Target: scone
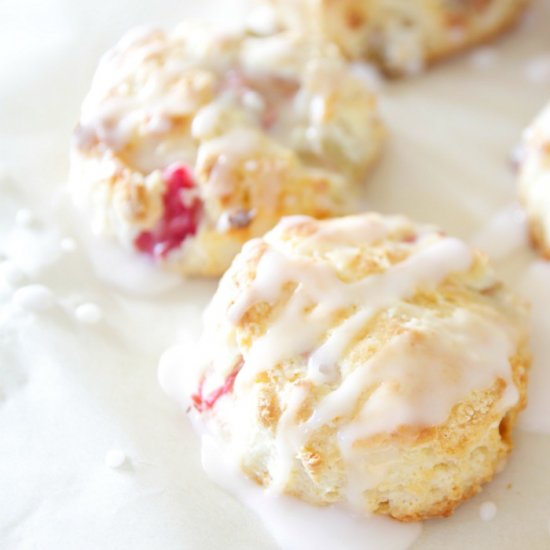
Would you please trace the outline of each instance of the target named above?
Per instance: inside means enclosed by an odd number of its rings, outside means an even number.
[[[357,190],[380,151],[383,134],[374,96],[351,73],[333,46],[314,44],[302,35],[290,32],[262,39],[244,34],[224,34],[196,24],[184,23],[170,33],[143,29],[132,32],[103,57],[83,106],[73,145],[71,184],[76,203],[91,217],[94,232],[115,235],[123,245],[154,257],[165,268],[188,275],[221,275],[245,241],[270,229],[282,216],[301,212],[323,218],[355,210]]]
[[[550,259],[550,103],[524,133],[519,162],[519,196],[527,215],[532,243],[545,258]]]
[[[204,330],[188,392],[192,412],[221,443],[246,475],[261,485],[319,506],[340,503],[359,513],[388,515],[403,521],[449,515],[460,502],[476,493],[502,466],[512,446],[512,429],[526,400],[526,378],[530,360],[526,327],[526,305],[496,278],[484,255],[431,227],[417,225],[404,218],[368,214],[321,221],[306,217],[287,217],[262,238],[248,242],[223,278],[204,318]]]
[[[527,4],[527,0],[276,0],[259,0],[263,5],[267,2],[272,6],[277,23],[283,27],[307,29],[338,45],[347,56],[353,59],[366,59],[376,62],[389,74],[399,74],[417,71],[423,67],[468,47],[491,39],[515,23]]]

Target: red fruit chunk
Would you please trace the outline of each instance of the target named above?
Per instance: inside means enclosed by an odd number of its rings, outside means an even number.
[[[166,183],[166,188],[163,198],[164,208],[163,217],[154,229],[141,232],[134,241],[135,247],[140,251],[158,258],[165,258],[171,250],[178,248],[185,239],[196,233],[202,212],[202,201],[192,193],[196,186],[189,168],[182,164],[174,164],[165,169],[163,176]]]
[[[414,243],[418,240],[418,236],[415,234],[408,234],[403,237],[403,242],[410,243],[410,244]]]
[[[191,396],[193,406],[200,412],[211,409],[222,396],[231,392],[233,388],[235,380],[240,370],[241,366],[240,364],[226,379],[223,385],[215,389],[206,396],[203,395],[204,378],[200,381],[197,393]]]

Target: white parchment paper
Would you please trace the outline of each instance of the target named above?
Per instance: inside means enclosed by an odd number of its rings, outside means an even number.
[[[0,547],[4,549],[77,550],[99,549],[230,550],[275,548],[273,541],[253,514],[214,485],[201,470],[198,443],[184,415],[158,388],[156,367],[160,354],[184,332],[198,330],[201,311],[215,288],[215,282],[188,282],[155,298],[130,295],[100,281],[72,225],[64,221],[64,198],[58,194],[66,176],[68,140],[99,55],[128,28],[144,22],[168,26],[189,15],[202,16],[232,25],[240,20],[244,1],[215,0],[95,1],[65,0],[1,0],[0,5],[0,160],[9,176],[0,178],[0,253],[17,261],[30,281],[48,285],[56,293],[56,306],[38,315],[19,310],[11,302],[12,289],[0,285]],[[440,66],[424,76],[383,86],[381,104],[391,132],[386,155],[364,192],[368,207],[388,213],[403,212],[423,222],[432,222],[465,239],[473,239],[515,198],[514,179],[507,160],[524,126],[550,96],[550,66],[545,79],[544,62],[550,54],[550,2],[541,0],[519,29],[476,56],[467,55]],[[506,471],[450,519],[428,522],[415,549],[541,549],[550,547],[550,436],[522,432],[517,439],[517,448]],[[535,257],[519,246],[501,263],[506,277],[515,285],[523,269]],[[73,318],[76,305],[92,301],[100,306],[104,317],[97,325],[84,325]],[[122,449],[128,458],[120,469],[107,468],[104,455],[111,449]],[[497,517],[489,523],[479,520],[479,505],[489,499],[497,505]],[[29,226],[15,224],[17,210],[23,207],[31,209],[38,220]],[[66,236],[77,239],[77,250],[64,252],[59,242]]]

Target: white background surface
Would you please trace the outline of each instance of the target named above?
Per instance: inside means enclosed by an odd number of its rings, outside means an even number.
[[[255,516],[211,483],[200,468],[198,443],[182,412],[162,394],[155,377],[159,355],[187,329],[197,330],[201,310],[216,286],[214,282],[190,282],[157,298],[129,296],[101,283],[81,246],[73,255],[60,252],[59,237],[72,234],[57,196],[66,175],[68,140],[99,55],[128,28],[143,23],[171,25],[189,14],[199,14],[232,24],[239,20],[241,1],[149,1],[0,0],[0,159],[11,176],[0,180],[0,253],[16,259],[32,281],[49,284],[60,301],[51,311],[33,316],[10,305],[11,290],[0,281],[0,547],[7,549],[127,549],[267,549],[275,547]],[[424,222],[432,222],[468,240],[514,199],[514,183],[507,159],[522,129],[550,95],[550,79],[536,84],[525,77],[526,64],[542,53],[550,55],[550,3],[539,0],[531,20],[496,45],[494,63],[480,71],[466,55],[416,79],[385,85],[382,104],[392,135],[383,161],[365,191],[369,207],[385,212],[403,212]],[[415,549],[550,549],[550,436],[521,433],[509,467],[480,495],[462,507],[452,519],[429,522]],[[90,299],[101,306],[105,317],[98,326],[85,326],[74,321],[73,307]],[[502,265],[512,283],[532,256],[529,252],[518,251]],[[111,448],[123,448],[130,459],[121,470],[111,470],[104,465],[105,453]],[[23,205],[32,208],[40,220],[31,228],[15,227],[15,212]],[[479,505],[489,499],[499,506],[495,520],[486,524],[479,519]]]

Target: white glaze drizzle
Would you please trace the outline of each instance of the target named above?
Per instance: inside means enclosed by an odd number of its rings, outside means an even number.
[[[288,300],[264,334],[256,339],[244,357],[245,365],[235,382],[237,391],[252,382],[258,373],[299,355],[309,357],[306,378],[315,384],[330,384],[334,389],[316,404],[313,415],[300,425],[295,418],[305,395],[298,388],[287,397],[276,435],[278,454],[276,468],[272,472],[273,486],[282,488],[290,475],[297,453],[314,431],[338,418],[350,416],[365,390],[374,391],[356,419],[338,432],[338,439],[349,475],[348,500],[353,501],[353,491],[359,493],[377,480],[363,472],[352,475],[358,458],[354,456],[353,442],[381,433],[390,433],[403,425],[438,425],[444,421],[454,405],[475,389],[489,389],[497,378],[504,379],[507,388],[499,405],[504,408],[514,404],[519,396],[512,381],[509,355],[514,350],[508,333],[500,324],[460,308],[446,319],[434,319],[426,312],[402,334],[392,339],[369,360],[340,380],[341,371],[346,368],[346,350],[371,318],[379,312],[412,297],[419,289],[432,290],[453,273],[468,270],[473,260],[472,252],[465,244],[454,238],[432,236],[405,260],[390,266],[382,273],[376,273],[357,281],[344,282],[327,262],[297,252],[313,247],[316,251],[346,242],[349,228],[333,221],[292,247],[281,237],[289,226],[302,223],[306,218],[298,217],[285,220],[264,238],[268,244],[256,268],[255,278],[228,308],[229,324],[237,324],[250,308],[259,302],[276,303],[285,284],[295,285]],[[350,243],[368,245],[378,242],[390,229],[375,217],[367,217],[368,221],[362,228],[358,217],[353,232],[348,233]],[[254,249],[264,245],[258,240],[248,244],[244,254],[254,254]],[[343,312],[343,318],[333,327],[335,316]],[[210,309],[220,313],[215,299]],[[437,339],[432,336],[433,327],[437,327]]]
[[[79,128],[76,133],[76,146],[85,150],[99,142],[133,168],[148,174],[178,160],[194,165],[202,146],[211,139],[227,133],[234,127],[252,129],[268,136],[274,143],[307,156],[303,159],[306,165],[312,152],[323,156],[323,165],[329,153],[324,144],[328,140],[353,162],[363,163],[379,145],[379,137],[372,138],[373,129],[378,127],[377,117],[368,91],[352,74],[331,47],[319,51],[297,34],[283,33],[259,40],[245,35],[233,35],[187,23],[168,33],[153,29],[143,29],[130,33],[103,57],[83,106]],[[347,93],[354,102],[354,117],[348,116],[345,109],[326,117],[325,101],[336,93]],[[309,127],[314,134],[313,143],[305,143],[303,137]],[[232,139],[233,147],[227,148],[230,156],[237,141]],[[335,81],[339,82],[341,90],[336,90]]]
[[[258,266],[255,281],[231,307],[228,313],[229,319],[236,323],[251,306],[258,302],[272,303],[286,282],[295,282],[297,286],[288,303],[266,335],[256,340],[247,357],[247,363],[260,366],[265,364],[265,357],[270,357],[272,364],[301,353],[310,353],[316,345],[310,359],[310,377],[319,381],[332,376],[327,370],[342,353],[355,334],[355,330],[365,323],[381,309],[389,306],[397,300],[404,299],[413,295],[420,287],[433,288],[450,273],[467,269],[473,259],[468,247],[456,239],[445,237],[381,274],[375,274],[356,282],[348,283],[341,280],[330,266],[304,258],[290,257],[272,247],[265,252]],[[332,329],[327,339],[319,345],[331,326],[335,313],[355,307],[360,309],[337,328]],[[315,308],[304,318],[304,309],[308,307]]]
[[[265,81],[265,65],[242,67],[244,61],[239,58],[242,39],[189,25],[182,25],[169,35],[154,29],[132,32],[104,56],[94,78],[92,88],[83,105],[77,140],[82,147],[94,142],[94,136],[116,152],[124,148],[138,131],[143,139],[150,133],[151,144],[142,144],[135,159],[137,165],[152,170],[167,165],[166,154],[174,154],[161,139],[171,130],[174,117],[184,117],[192,121],[192,136],[200,140],[224,133],[234,125],[256,127],[260,122],[266,99],[261,91],[255,89],[254,81],[242,72],[259,73]],[[171,139],[180,141],[177,149],[186,162],[193,163],[197,152],[196,146],[190,138],[182,141],[181,131],[178,136],[172,135]],[[275,80],[268,90],[277,110],[285,99]],[[236,83],[232,84],[231,71],[238,75]],[[275,77],[281,68],[271,67]],[[290,51],[290,42],[285,48]]]

